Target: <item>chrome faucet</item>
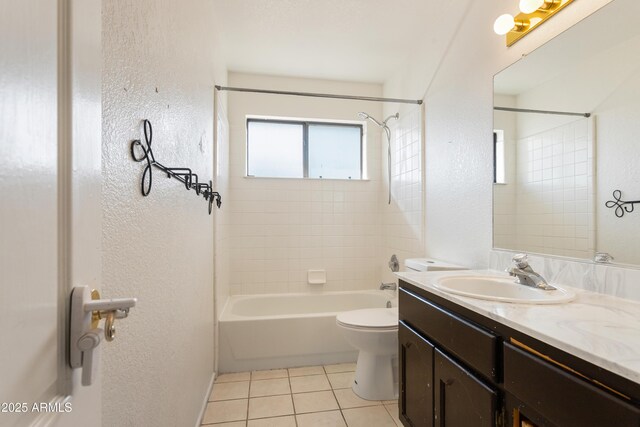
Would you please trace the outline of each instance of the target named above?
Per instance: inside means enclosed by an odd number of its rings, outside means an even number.
[[[516,254],[512,259],[514,265],[506,270],[510,276],[516,277],[516,283],[544,290],[556,290],[556,288],[548,284],[542,276],[534,271],[528,263],[527,254]]]
[[[379,289],[382,290],[396,290],[397,288],[397,287],[396,283],[386,283],[382,282]]]

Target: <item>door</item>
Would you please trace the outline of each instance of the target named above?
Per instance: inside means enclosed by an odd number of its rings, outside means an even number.
[[[434,362],[434,399],[435,425],[439,427],[496,427],[497,392],[483,383],[470,372],[436,348]]]
[[[399,359],[400,381],[400,417],[405,425],[417,427],[433,427],[433,368],[434,346],[416,333],[401,321],[399,325]]]
[[[91,387],[82,387],[79,380],[80,370],[72,371],[68,363],[68,306],[72,286],[100,287],[101,272],[101,3],[97,0],[2,0],[0,19],[0,403],[0,426],[44,425],[72,427],[101,425],[100,378],[95,378]]]

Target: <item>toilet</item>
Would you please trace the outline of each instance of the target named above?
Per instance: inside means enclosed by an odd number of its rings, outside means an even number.
[[[336,318],[336,322],[346,340],[359,351],[355,376],[352,386],[353,391],[360,397],[367,400],[393,400],[398,398],[398,378],[397,367],[398,345],[398,307],[390,308],[376,308],[355,310],[339,313]],[[407,271],[431,271],[464,270],[464,267],[427,258],[406,259],[404,264]]]

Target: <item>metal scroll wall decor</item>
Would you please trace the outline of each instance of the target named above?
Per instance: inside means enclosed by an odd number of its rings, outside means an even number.
[[[217,192],[213,191],[211,179],[208,183],[200,183],[198,175],[192,172],[190,168],[172,168],[164,166],[155,160],[152,149],[152,126],[149,120],[144,119],[144,143],[139,139],[131,141],[131,155],[134,161],[139,162],[146,161],[147,163],[142,175],[141,186],[141,191],[143,196],[148,196],[151,190],[152,184],[152,166],[167,174],[167,178],[174,178],[184,184],[187,190],[194,190],[197,196],[201,196],[208,201],[208,213],[212,214],[212,206],[214,201],[219,209],[221,206],[221,195]]]
[[[625,213],[629,213],[633,212],[635,204],[640,204],[640,200],[634,201],[625,201],[621,200],[622,196],[620,190],[616,190],[612,193],[615,200],[606,201],[605,206],[608,208],[615,208],[614,214],[619,218],[623,217]]]

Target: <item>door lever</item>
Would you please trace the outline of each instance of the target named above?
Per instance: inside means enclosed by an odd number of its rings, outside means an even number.
[[[101,299],[97,291],[90,292],[87,286],[73,288],[71,296],[71,310],[69,350],[69,363],[72,368],[82,368],[82,385],[91,385],[92,378],[96,371],[98,365],[97,358],[99,353],[94,352],[100,344],[102,333],[107,341],[112,341],[115,336],[115,319],[123,319],[127,317],[130,309],[135,306],[137,299],[133,298]],[[99,321],[105,317],[105,330],[98,328]]]

